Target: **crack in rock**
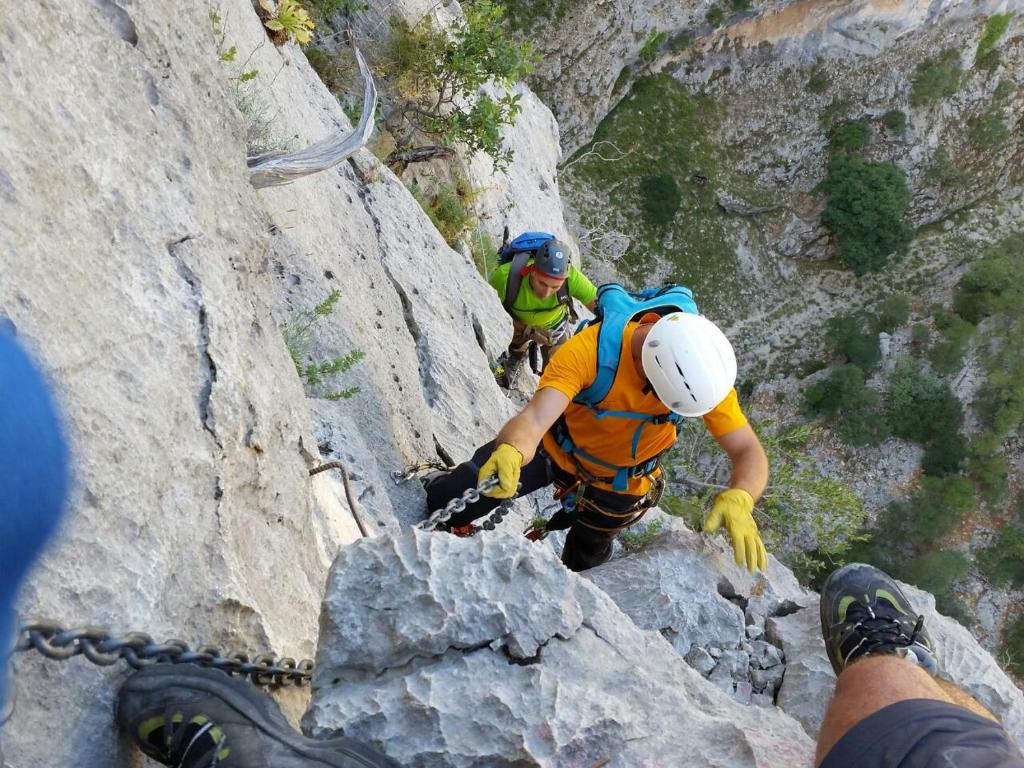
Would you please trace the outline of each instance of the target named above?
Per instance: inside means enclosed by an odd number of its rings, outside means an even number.
[[[193,299],[197,307],[198,321],[197,344],[203,375],[203,379],[197,399],[198,414],[203,428],[211,435],[218,446],[222,447],[215,428],[215,420],[210,408],[213,385],[217,380],[217,368],[210,352],[210,332],[206,309],[204,304],[200,279],[177,251],[182,244],[197,239],[198,235],[187,235],[167,244],[167,251],[172,258],[179,275],[189,288]]]

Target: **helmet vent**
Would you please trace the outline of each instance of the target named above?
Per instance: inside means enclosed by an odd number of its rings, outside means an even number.
[[[694,402],[697,402],[697,399],[692,390],[686,379],[685,375],[677,363],[674,364],[679,374],[683,381],[683,383]]]

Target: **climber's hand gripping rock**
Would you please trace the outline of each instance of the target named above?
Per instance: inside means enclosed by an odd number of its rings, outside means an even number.
[[[751,573],[756,569],[767,571],[767,553],[752,515],[755,500],[747,491],[737,488],[731,488],[719,494],[715,499],[711,510],[702,529],[707,533],[713,532],[724,525],[731,539],[734,549],[736,563],[747,567]]]

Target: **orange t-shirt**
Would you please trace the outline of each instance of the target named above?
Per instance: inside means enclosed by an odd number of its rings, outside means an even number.
[[[641,420],[608,415],[598,419],[593,409],[571,402],[564,412],[564,419],[575,446],[609,464],[620,466],[633,466],[641,464],[669,448],[677,439],[676,426],[670,422],[644,425],[633,454],[633,441]],[[596,379],[599,324],[594,324],[573,337],[558,350],[545,369],[538,388],[552,387],[572,399]],[[634,412],[651,415],[663,415],[669,411],[652,390],[645,392],[647,379],[634,365],[630,349],[633,334],[641,323],[631,322],[626,327],[616,376],[608,395],[599,405],[602,410]],[[717,438],[748,423],[739,405],[734,388],[720,404],[703,417],[711,434]],[[573,473],[577,470],[573,459],[558,446],[551,430],[543,436],[544,450],[563,470]],[[629,478],[624,494],[639,495],[647,494],[651,484],[647,477]],[[609,477],[614,471],[577,456],[583,468],[597,476]],[[599,482],[596,487],[613,490],[611,483]]]

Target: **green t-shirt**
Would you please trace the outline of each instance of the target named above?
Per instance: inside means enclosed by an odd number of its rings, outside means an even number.
[[[539,299],[533,290],[528,275],[522,279],[518,295],[513,303],[512,312],[514,317],[529,326],[548,329],[556,326],[565,318],[566,308],[560,304],[556,293],[545,299]],[[597,287],[575,267],[570,267],[567,283],[569,295],[586,305],[594,301],[597,294]],[[512,264],[509,262],[498,267],[492,274],[489,282],[498,294],[500,300],[504,303],[509,274]],[[527,264],[533,264],[532,259]]]

